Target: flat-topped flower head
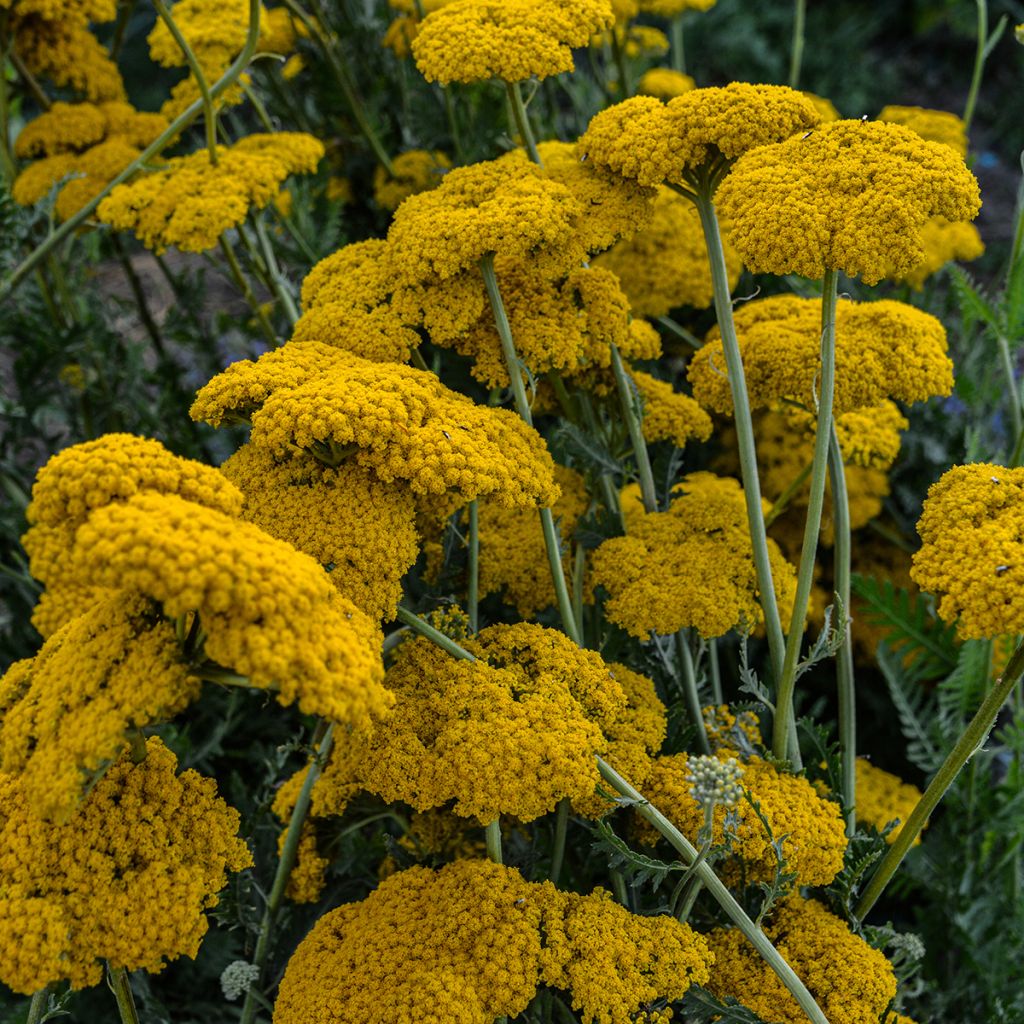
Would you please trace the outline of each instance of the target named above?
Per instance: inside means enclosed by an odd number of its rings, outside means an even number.
[[[580,152],[598,165],[645,185],[688,184],[690,174],[722,157],[730,161],[754,148],[778,141],[818,124],[819,118],[812,104],[798,92],[787,87],[733,82],[726,86],[690,90],[666,103],[652,96],[638,96],[621,102],[596,115],[579,141]]]
[[[938,319],[907,304],[889,300],[864,303],[839,300],[836,311],[835,411],[838,416],[860,407],[879,405],[887,399],[914,402],[951,393],[953,380],[944,327]],[[814,410],[816,378],[820,371],[821,300],[782,295],[747,303],[736,308],[735,323],[746,375],[751,408],[766,407],[784,399]],[[718,328],[712,328],[705,345],[693,357],[687,372],[696,399],[704,406],[722,414],[732,414],[733,407]]]
[[[147,247],[160,254],[172,246],[186,252],[201,252],[215,247],[221,234],[243,222],[251,208],[262,209],[276,197],[289,174],[313,172],[324,153],[323,144],[311,135],[291,131],[272,134],[253,134],[227,147],[218,147],[218,164],[213,164],[206,149],[169,160],[164,166],[117,187],[98,205],[97,217],[117,230],[130,231]]]
[[[899,777],[876,766],[864,757],[857,757],[855,764],[856,802],[856,814],[858,822],[870,824],[880,832],[895,821],[897,825],[886,834],[886,841],[891,845],[897,838],[904,824],[923,795],[916,786],[904,782]],[[912,845],[920,845],[922,839],[917,835]]]
[[[664,100],[672,99],[696,88],[696,83],[693,78],[683,73],[665,67],[657,67],[649,70],[642,75],[637,87],[637,94],[652,96]]]
[[[692,439],[704,441],[710,438],[712,430],[712,419],[697,402],[689,396],[674,390],[671,384],[639,371],[633,370],[628,372],[636,385],[643,402],[643,417],[642,428],[645,439],[650,442],[669,441],[681,449]]]
[[[370,619],[331,585],[328,575],[313,559],[250,524],[172,495],[144,493],[122,503],[96,510],[78,530],[70,560],[76,578],[87,584],[134,591],[159,602],[168,618],[197,612],[205,635],[204,652],[215,663],[247,677],[252,688],[273,688],[280,704],[298,703],[301,711],[341,722],[360,723],[389,707],[391,697],[383,687],[379,629]]]
[[[24,792],[37,816],[67,821],[92,781],[128,748],[127,730],[169,719],[198,697],[200,685],[183,661],[172,624],[163,619],[151,602],[136,595],[122,592],[95,605],[57,631],[34,658],[15,663],[0,680],[0,771],[18,775]]]
[[[705,637],[723,636],[734,628],[750,633],[762,619],[743,493],[737,481],[697,472],[686,477],[668,510],[630,518],[629,536],[605,540],[595,552],[592,561],[594,583],[607,589],[606,616],[641,640],[653,633],[667,635],[685,627],[694,627]],[[773,541],[768,544],[776,592],[784,617],[791,613],[796,587],[795,571]]]
[[[407,486],[419,496],[457,494],[466,502],[487,494],[508,505],[544,506],[558,499],[551,458],[540,435],[510,411],[476,405],[471,399],[445,388],[434,374],[401,365],[369,362],[347,352],[314,343],[293,342],[256,360],[235,362],[199,392],[190,414],[217,426],[232,414],[252,419],[252,443],[280,457],[302,448],[336,465],[345,457],[374,471],[381,480]]]
[[[583,207],[567,187],[547,178],[536,165],[510,160],[496,160],[451,170],[436,189],[408,198],[396,212],[388,236],[397,272],[409,283],[445,280],[476,266],[484,256],[530,262],[554,274],[566,272],[586,258],[575,232],[584,212]]]
[[[941,216],[929,218],[921,228],[920,236],[924,257],[920,263],[908,271],[892,274],[896,279],[906,283],[915,290],[921,290],[926,280],[952,261],[973,261],[985,253],[985,246],[975,224],[961,221],[952,222]]]
[[[594,266],[607,268],[616,274],[636,316],[653,317],[664,316],[676,307],[691,306],[700,309],[710,307],[713,297],[712,281],[706,245],[697,211],[690,201],[667,188],[661,188],[655,201],[651,221],[631,238],[621,241],[594,261]],[[723,246],[730,287],[735,287],[742,269],[739,258],[726,237]]]
[[[96,784],[72,818],[63,824],[50,824],[38,817],[20,775],[0,775],[0,982],[25,995],[64,979],[77,989],[100,983],[105,959],[112,967],[159,972],[168,961],[184,956],[195,958],[208,927],[205,911],[215,906],[228,874],[252,865],[247,845],[236,836],[240,816],[218,796],[215,783],[190,770],[177,775],[175,755],[156,737],[148,739],[146,759],[137,764],[123,756]],[[141,905],[149,908],[143,928],[137,919]]]
[[[398,697],[394,708],[369,736],[355,739],[362,746],[358,779],[363,787],[389,801],[400,800],[421,811],[453,802],[454,813],[486,823],[505,813],[527,822],[554,810],[560,798],[585,799],[593,795],[599,781],[594,756],[604,748],[601,722],[614,720],[626,707],[626,697],[609,668],[596,653],[583,650],[558,631],[524,623],[488,627],[463,645],[481,661],[457,660],[426,640],[406,641],[385,682]]]
[[[247,443],[224,463],[221,471],[246,495],[241,517],[310,556],[327,569],[332,584],[373,620],[391,620],[402,594],[401,580],[418,556],[419,548],[415,523],[416,509],[413,494],[406,488],[384,484],[371,470],[348,461],[332,469],[308,454],[277,459],[266,450]]]
[[[400,154],[393,159],[391,172],[379,165],[374,174],[374,200],[385,210],[393,211],[409,196],[432,189],[441,183],[443,176],[452,166],[447,155],[439,151],[411,150]]]
[[[773,943],[784,946],[787,961],[806,986],[831,1024],[865,1024],[881,1019],[897,994],[897,982],[893,968],[884,955],[851,931],[847,923],[829,912],[819,901],[793,894],[775,908],[764,930]],[[777,976],[737,928],[717,928],[707,936],[716,959],[708,989],[720,998],[731,996],[756,1013],[779,1024],[806,1024],[808,1017]]]
[[[495,78],[511,83],[534,77],[540,79],[575,69],[571,50],[587,45],[592,35],[611,26],[613,19],[611,0],[454,0],[426,16],[412,42],[412,51],[418,68],[428,81],[469,83]]]
[[[843,120],[820,126],[812,132],[750,152],[737,161],[718,191],[718,206],[730,225],[732,241],[750,271],[780,275],[792,273],[820,279],[827,270],[840,271],[873,285],[886,276],[908,272],[923,261],[925,254],[919,232],[929,218],[940,214],[952,222],[973,220],[980,208],[979,185],[959,154],[943,144],[925,141],[916,132],[897,124]]]
[[[956,150],[962,158],[967,156],[968,143],[965,124],[959,116],[950,112],[913,106],[888,105],[883,108],[877,117],[878,121],[900,124],[912,130],[926,140],[945,144]]]
[[[1024,592],[1020,585],[1024,567],[1024,469],[981,463],[952,467],[929,490],[917,528],[923,544],[913,558],[912,579],[924,590],[940,597],[939,616],[947,623],[957,622],[959,636],[964,639],[984,638],[1024,632]]]

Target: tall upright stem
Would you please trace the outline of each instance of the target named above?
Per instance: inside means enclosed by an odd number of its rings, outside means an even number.
[[[532,162],[543,167],[522,94],[521,84],[517,82],[507,82],[506,87],[508,97],[518,132]]]
[[[1021,406],[1020,387],[1016,379],[1012,356],[1007,338],[1003,333],[999,332],[997,337],[1001,366],[1004,377],[1011,422],[1012,438],[1011,449],[1021,435],[1024,428]]]
[[[488,858],[497,864],[503,864],[502,842],[500,824],[500,817],[497,817],[488,823],[485,829],[486,847]]]
[[[1024,673],[1024,643],[1020,643],[1014,652],[1004,670],[930,783],[872,876],[857,905],[855,915],[862,920],[870,911],[901,863],[930,816],[964,765],[983,743],[1004,703]]]
[[[718,903],[725,913],[751,943],[814,1024],[828,1024],[828,1020],[807,988],[760,928],[753,922],[707,862],[697,863],[699,852],[680,831],[637,790],[599,756],[597,762],[602,777],[621,795],[632,801],[634,811],[651,824],[673,847],[687,866],[694,866],[695,875]]]
[[[253,293],[251,286],[245,276],[232,248],[222,234],[219,239],[219,246],[228,266],[230,275],[255,317],[262,334],[271,349],[278,347],[278,340],[275,332],[265,312]]]
[[[273,246],[268,236],[265,223],[259,215],[253,214],[252,218],[257,238],[259,249],[263,259],[267,284],[280,303],[290,323],[294,326],[300,316],[298,307],[278,264]],[[239,230],[247,246],[250,244],[241,224]]]
[[[686,74],[686,64],[684,44],[684,27],[682,15],[678,15],[670,21],[670,37],[671,63],[672,69],[682,74]]]
[[[838,272],[829,268],[823,278],[820,385],[815,443],[807,511],[793,612],[787,639],[783,671],[778,685],[773,733],[773,753],[780,759],[797,755],[790,742],[794,713],[793,699],[797,668],[818,543],[826,479],[834,400],[834,388],[837,288]]]
[[[557,804],[551,869],[549,877],[553,884],[557,886],[564,859],[569,815],[571,807],[571,803],[568,797],[563,797]]]
[[[495,274],[493,254],[488,254],[481,261],[480,265],[499,335],[516,407],[521,418],[532,427],[532,414],[523,381],[521,367]],[[581,645],[582,639],[578,632],[576,619],[563,568],[560,537],[550,508],[543,508],[539,510],[548,559],[564,631],[577,645]]]
[[[976,51],[969,91],[965,104],[963,118],[965,134],[969,131],[974,113],[982,79],[988,40],[988,21],[987,0],[975,0],[977,12],[977,38]]]
[[[46,985],[33,994],[25,1024],[39,1024],[44,1018],[49,1002],[49,996],[51,989],[51,985]]]
[[[717,217],[709,189],[700,189],[695,200],[703,230],[711,269],[715,309],[721,335],[733,405],[742,480],[760,601],[763,612],[773,674],[777,682],[782,676],[785,644],[770,563],[758,471],[752,418],[743,365],[735,328],[728,276]]]
[[[649,513],[657,511],[657,495],[648,451],[643,433],[639,394],[635,384],[625,371],[617,345],[611,343],[611,363],[623,413],[627,425],[635,456],[644,509]]]
[[[116,999],[119,1014],[122,1024],[140,1024],[126,969],[122,967],[114,967],[107,963],[107,982]]]
[[[676,649],[681,681],[687,710],[695,728],[697,741],[701,754],[709,755],[711,750],[703,717],[694,664],[689,638],[689,630],[681,629],[675,635]]]
[[[797,89],[800,77],[805,40],[806,0],[795,0],[794,7],[794,17],[789,82],[790,88]]]
[[[308,767],[306,776],[293,809],[271,890],[264,913],[252,963],[260,972],[247,992],[240,1019],[240,1024],[252,1024],[255,1015],[258,999],[256,990],[268,959],[275,920],[286,891],[288,882],[297,857],[302,830],[310,808],[313,787],[320,775],[332,749],[334,725],[321,722],[314,737],[318,744]]]
[[[834,625],[843,632],[841,644],[837,654],[838,718],[841,770],[841,792],[843,804],[847,812],[847,835],[852,837],[856,827],[855,799],[856,727],[856,700],[855,673],[851,638],[850,603],[851,571],[851,527],[848,496],[843,459],[834,420],[830,428],[829,453],[829,473],[833,512],[834,540],[834,588],[843,621]]]
[[[468,566],[467,611],[470,631],[476,633],[479,629],[479,516],[478,501],[474,499],[468,505]]]

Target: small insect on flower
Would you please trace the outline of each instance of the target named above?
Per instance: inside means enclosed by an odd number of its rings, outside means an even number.
[[[808,138],[813,134],[813,130],[811,130],[802,135],[801,137],[801,141],[805,140]]]
[[[1000,565],[996,567],[996,574],[1001,576],[1002,575],[1009,570],[1010,566],[1006,565]]]

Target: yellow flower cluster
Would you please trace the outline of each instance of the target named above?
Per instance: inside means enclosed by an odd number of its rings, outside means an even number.
[[[34,657],[14,664],[0,680],[0,771],[20,775],[20,784],[36,815],[66,822],[89,784],[128,747],[126,731],[171,718],[199,696],[199,682],[184,665],[173,629],[146,600],[123,592],[98,604],[57,631]]]
[[[819,115],[821,123],[829,123],[834,121],[841,120],[841,116],[835,106],[829,99],[810,92],[805,91],[801,94],[812,103]]]
[[[713,7],[717,0],[638,0],[639,11],[665,17],[675,17],[689,10],[704,12]]]
[[[911,106],[888,105],[883,108],[878,116],[878,121],[899,124],[909,128],[924,139],[950,146],[962,157],[966,157],[968,146],[966,126],[960,117],[950,112]]]
[[[394,709],[369,736],[356,738],[364,747],[359,770],[362,786],[388,800],[401,800],[422,811],[454,801],[454,813],[486,823],[503,814],[528,822],[553,810],[562,797],[582,800],[593,795],[599,779],[594,757],[605,743],[599,723],[613,720],[625,709],[626,695],[598,654],[580,649],[558,631],[523,623],[488,627],[463,645],[483,660],[472,662],[455,659],[422,638],[405,642],[385,681],[398,697]]]
[[[102,191],[111,180],[140,155],[143,149],[156,139],[167,126],[167,120],[158,114],[140,113],[123,101],[110,101],[96,105],[89,103],[70,104],[57,102],[22,130],[15,144],[15,155],[24,158],[38,158],[19,173],[12,186],[12,198],[21,205],[31,205],[45,197],[54,186],[64,181],[57,195],[55,208],[58,219],[67,219]]]
[[[418,33],[420,24],[419,10],[421,6],[424,14],[429,14],[454,0],[447,0],[406,0],[389,0],[389,6],[403,13],[390,23],[381,44],[391,49],[397,57],[404,58],[410,55],[412,41]]]
[[[891,123],[841,120],[743,155],[718,190],[718,208],[730,225],[732,241],[747,267],[755,273],[796,274],[820,279],[827,270],[841,270],[872,285],[884,277],[909,272],[925,259],[919,231],[929,218],[938,214],[953,222],[973,220],[980,208],[979,185],[959,154],[942,144],[925,141],[910,129]]]
[[[191,410],[192,417],[218,426],[231,414],[251,415],[252,443],[280,456],[293,451],[295,446],[316,452],[331,451],[330,459],[348,454],[355,463],[370,469],[384,482],[403,481],[417,494],[438,496],[455,491],[466,501],[486,494],[509,506],[545,506],[557,501],[558,491],[553,479],[553,464],[541,437],[512,412],[475,405],[469,398],[445,388],[434,374],[399,365],[369,362],[344,351],[313,342],[292,342],[256,360],[235,362],[201,389]]]
[[[638,84],[637,90],[638,94],[653,96],[667,101],[696,88],[696,83],[690,76],[668,68],[658,67],[649,70],[642,75]]]
[[[479,541],[480,549],[479,592],[481,597],[501,591],[506,602],[514,607],[521,618],[530,619],[540,610],[555,605],[556,597],[547,557],[541,524],[535,512],[527,509],[508,508],[492,501],[481,501],[479,509]],[[589,500],[584,479],[579,473],[555,464],[555,480],[561,491],[561,496],[552,508],[563,544],[571,539],[577,523],[588,507]],[[568,555],[563,560],[566,571],[571,574]]]
[[[347,461],[334,470],[313,457],[302,454],[280,460],[257,446],[246,444],[224,463],[221,471],[246,495],[242,517],[269,534],[308,554],[327,569],[335,587],[373,620],[391,620],[402,594],[401,579],[418,557],[419,548],[415,524],[416,505],[408,488],[385,485],[371,470]]]
[[[601,890],[587,896],[559,892],[549,883],[529,883],[515,870],[483,860],[459,860],[435,872],[420,866],[390,876],[363,902],[345,905],[323,916],[293,954],[282,980],[274,1013],[276,1024],[330,1024],[379,1018],[382,1004],[396,1021],[443,1021],[447,1024],[490,1024],[497,1017],[521,1014],[542,984],[569,990],[585,1024],[632,1024],[646,1002],[681,999],[691,984],[706,984],[710,959],[705,939],[673,918],[633,916]]]
[[[670,441],[681,449],[690,439],[705,441],[710,438],[712,430],[711,418],[693,398],[675,391],[669,383],[642,372],[633,370],[630,374],[643,401],[643,419],[642,426],[644,438],[649,442]]]
[[[910,270],[895,276],[917,290],[922,288],[925,280],[953,260],[970,261],[979,258],[986,250],[976,225],[960,221],[952,222],[938,215],[927,220],[920,230],[921,243],[924,254],[923,261]]]
[[[775,909],[765,932],[801,978],[831,1024],[862,1024],[879,1020],[897,993],[897,982],[891,966],[882,953],[851,932],[847,924],[829,912],[819,901],[793,895]],[[808,1018],[772,970],[736,928],[718,928],[708,938],[716,959],[708,988],[719,997],[731,996],[767,1020],[783,1024],[806,1024]]]
[[[652,633],[667,635],[685,627],[694,627],[705,637],[721,636],[733,629],[752,631],[762,618],[743,494],[737,481],[704,473],[689,474],[667,511],[640,515],[630,522],[630,535],[604,541],[594,554],[592,562],[594,584],[603,585],[610,595],[605,607],[608,618],[641,639]],[[795,569],[784,559],[775,542],[769,541],[769,553],[776,591],[784,619],[791,615],[796,586]]]
[[[323,144],[311,135],[293,132],[251,135],[228,147],[218,147],[218,164],[213,164],[206,149],[167,161],[165,166],[114,189],[98,206],[97,217],[117,230],[132,230],[144,245],[160,254],[171,246],[190,252],[201,252],[215,247],[223,233],[243,222],[250,208],[262,209],[277,196],[282,183],[292,173],[313,173],[324,152]]]
[[[445,172],[451,168],[451,160],[441,151],[411,150],[399,155],[392,160],[393,173],[389,173],[381,164],[374,173],[374,197],[379,206],[386,210],[393,211],[409,196],[434,188],[440,183]]]
[[[0,981],[26,995],[66,978],[75,989],[99,983],[105,959],[113,966],[159,972],[167,960],[196,955],[208,926],[204,911],[215,905],[228,871],[239,871],[252,863],[248,848],[236,836],[240,816],[217,796],[215,783],[190,770],[176,776],[176,758],[156,737],[148,740],[146,757],[139,765],[124,757],[101,778],[73,817],[66,824],[48,824],[37,817],[19,776],[0,776]]]
[[[1024,563],[1024,469],[979,463],[952,467],[929,490],[917,528],[923,545],[913,557],[912,578],[923,590],[940,596],[939,615],[946,622],[958,621],[958,635],[965,640],[1024,632],[1024,595],[1019,584]]]
[[[856,813],[858,821],[872,825],[880,832],[891,822],[898,820],[899,824],[885,837],[890,845],[895,841],[908,817],[923,795],[917,787],[903,782],[899,777],[875,766],[866,758],[858,757],[855,764],[856,780]],[[921,840],[919,835],[914,841],[914,845],[920,845]]]
[[[744,799],[734,808],[716,805],[712,828],[713,842],[718,845],[728,842],[729,854],[721,870],[728,881],[769,881],[774,877],[777,861],[771,840],[779,841],[788,870],[796,873],[795,885],[828,885],[842,869],[847,840],[839,805],[821,797],[805,778],[780,771],[766,761],[753,755],[743,760],[742,786],[758,804],[771,830],[771,837],[751,805]],[[705,822],[704,806],[692,795],[688,755],[680,754],[656,758],[643,794],[695,843]],[[654,828],[638,817],[636,831],[639,840],[653,847],[659,836]],[[737,751],[723,746],[717,756],[723,760],[736,756]]]
[[[889,398],[911,403],[950,393],[953,385],[952,364],[948,356],[945,328],[936,318],[909,305],[890,300],[862,303],[842,300],[837,303],[835,397],[836,416],[864,406],[877,406]],[[782,399],[815,409],[815,382],[820,370],[821,300],[779,295],[741,305],[736,311],[735,322],[752,408],[768,407]],[[704,346],[694,355],[687,372],[696,400],[716,412],[730,415],[733,407],[719,332],[713,327]]]
[[[11,11],[4,29],[15,51],[33,75],[49,80],[59,88],[68,88],[83,95],[92,102],[127,99],[122,78],[109,52],[90,31],[90,22],[111,22],[117,15],[116,4],[107,0],[71,0],[62,3],[55,0],[0,0],[0,9]]]
[[[170,618],[196,611],[206,635],[205,652],[210,659],[247,677],[252,687],[276,689],[278,702],[287,705],[297,701],[303,713],[320,714],[334,721],[360,723],[389,706],[391,697],[383,687],[379,631],[369,618],[332,587],[329,578],[313,559],[251,525],[173,495],[142,493],[125,502],[100,508],[78,529],[71,561],[85,583],[137,591],[159,602]]]
[[[635,315],[649,317],[664,316],[676,307],[687,305],[702,309],[711,305],[713,296],[711,275],[703,233],[696,209],[690,201],[663,186],[655,200],[651,223],[630,239],[621,241],[595,261],[595,266],[605,268],[615,273]],[[726,238],[723,243],[730,288],[735,287],[742,269],[740,260]]]
[[[731,756],[735,753],[749,755],[762,746],[762,740],[759,717],[753,711],[743,711],[735,715],[728,705],[709,706],[701,709],[705,730],[710,744],[715,751],[724,750]]]
[[[728,86],[690,90],[666,103],[654,97],[640,96],[623,101],[595,115],[579,142],[579,151],[596,164],[645,185],[683,184],[686,174],[720,155],[731,160],[754,148],[782,140],[819,122],[813,106],[800,93],[786,87],[732,82]]]
[[[574,70],[572,49],[587,45],[592,35],[612,25],[613,18],[610,0],[501,0],[455,0],[426,15],[411,44],[417,66],[426,79],[446,84],[455,81],[468,83],[496,78],[509,82],[518,82],[532,77],[543,78]]]

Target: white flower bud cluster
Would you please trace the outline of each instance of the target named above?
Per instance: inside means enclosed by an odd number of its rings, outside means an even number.
[[[252,985],[257,981],[260,972],[258,966],[243,960],[236,960],[229,964],[223,971],[220,978],[220,982],[225,998],[230,1001],[234,1001],[249,990]]]
[[[741,778],[744,771],[736,758],[721,759],[713,756],[691,756],[688,760],[688,771],[687,778],[691,794],[697,802],[705,806],[713,802],[717,806],[731,807],[737,804],[742,795]]]

